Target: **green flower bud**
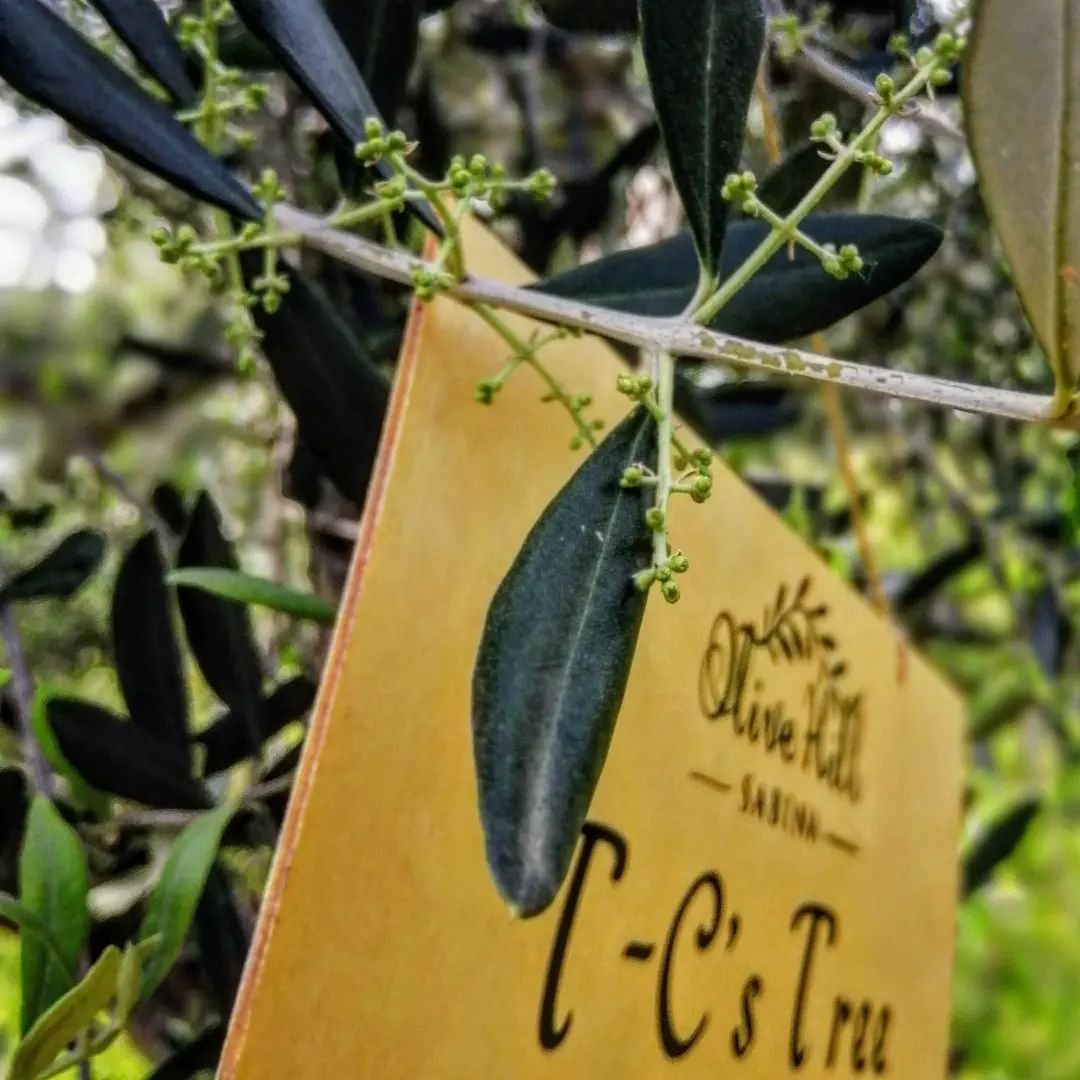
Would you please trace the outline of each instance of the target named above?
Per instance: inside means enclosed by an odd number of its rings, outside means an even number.
[[[681,594],[678,584],[674,581],[668,581],[663,583],[662,588],[662,593],[665,600],[670,604],[674,604],[679,601]]]
[[[655,506],[648,509],[644,515],[644,519],[647,526],[654,531],[659,531],[664,528],[666,517],[664,510]]]

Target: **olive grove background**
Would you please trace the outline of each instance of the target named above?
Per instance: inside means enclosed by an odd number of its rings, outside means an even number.
[[[223,337],[223,312],[207,288],[162,262],[150,236],[163,211],[182,219],[187,201],[70,136],[62,122],[0,88],[0,577],[33,564],[74,530],[95,529],[107,539],[103,565],[73,596],[12,605],[0,614],[0,888],[13,894],[29,796],[14,730],[25,680],[123,713],[114,655],[113,597],[119,560],[147,527],[176,540],[202,491],[214,498],[243,570],[337,602],[361,506],[329,483],[302,436],[307,403],[283,400],[265,363],[241,364]],[[1073,435],[852,394],[844,398],[864,524],[896,620],[967,696],[971,737],[963,848],[967,879],[957,929],[952,1068],[958,1077],[1075,1079],[1080,1073],[1080,702],[1075,628],[1080,615],[1080,439]],[[415,57],[388,52],[375,79],[385,111],[420,142],[419,157],[440,173],[452,154],[482,151],[517,174],[546,166],[561,182],[550,205],[510,202],[494,225],[540,274],[671,234],[680,225],[633,36],[593,34],[585,0],[461,0],[430,5]],[[933,219],[947,232],[942,250],[911,283],[828,333],[833,354],[1002,387],[1049,392],[1050,377],[1012,288],[976,187],[955,88],[945,88],[930,112],[889,122],[882,146],[899,164],[892,176],[840,192],[832,202]],[[160,1076],[188,1076],[213,1065],[259,901],[329,630],[318,624],[252,608],[251,619],[266,687],[292,687],[264,753],[272,787],[260,804],[234,821],[182,959],[116,1046],[94,1064],[95,1077],[142,1077],[170,1058]],[[711,369],[682,379],[681,411],[840,573],[864,589],[868,580],[820,394],[808,384]],[[827,13],[812,4],[777,4],[766,86],[787,150],[798,150],[813,119],[827,108],[856,127],[874,74],[893,63],[885,47],[894,30],[928,36],[951,5],[895,0],[838,0]],[[129,799],[105,827],[80,823],[92,870],[92,948],[131,937],[175,826],[167,809]],[[242,121],[294,200],[329,209],[340,190],[334,145],[316,114],[259,49],[236,33],[229,62],[260,72],[267,106]],[[305,255],[365,355],[391,378],[408,296]],[[0,1066],[17,1025],[18,937],[0,924]],[[186,668],[193,726],[208,728],[227,710],[201,670],[205,646],[192,639]],[[745,161],[761,175],[768,171],[770,124],[759,99],[753,108]],[[65,10],[130,70],[135,64],[89,8],[75,0]],[[212,777],[216,790],[244,790],[251,765],[238,759]],[[89,750],[103,775],[141,766],[103,745]],[[344,423],[369,423],[380,402],[367,400]],[[794,33],[783,15],[798,14],[811,28]]]

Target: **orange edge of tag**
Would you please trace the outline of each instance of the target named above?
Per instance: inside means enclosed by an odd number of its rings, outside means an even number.
[[[242,1053],[267,950],[290,873],[300,825],[303,820],[330,719],[331,712],[351,634],[349,625],[336,628],[322,676],[320,689],[283,828],[275,855],[222,1053],[218,1074],[219,1080],[234,1078]],[[392,393],[345,588],[338,608],[350,622],[355,616],[375,532],[381,515],[387,484],[397,450],[402,420],[416,369],[417,344],[428,306],[414,301],[409,316]],[[425,255],[430,256],[433,241],[429,241]]]

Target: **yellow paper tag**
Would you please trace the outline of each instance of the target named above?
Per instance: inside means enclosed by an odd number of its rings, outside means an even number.
[[[510,918],[486,872],[470,733],[470,678],[488,603],[533,523],[579,462],[567,448],[572,426],[527,369],[516,373],[491,409],[472,403],[475,384],[505,363],[506,347],[476,316],[446,299],[413,313],[342,614],[221,1069],[228,1080],[355,1078],[560,1078],[889,1076],[921,1080],[945,1075],[960,806],[962,705],[891,627],[849,589],[737,478],[718,465],[711,502],[673,506],[672,535],[693,562],[678,606],[651,599],[610,754],[569,881],[548,913],[524,923]],[[543,355],[571,389],[594,395],[594,413],[615,424],[628,407],[613,387],[621,362],[605,344],[589,339],[554,343]],[[466,230],[470,268],[481,275],[521,282],[524,270],[487,232],[473,225]]]

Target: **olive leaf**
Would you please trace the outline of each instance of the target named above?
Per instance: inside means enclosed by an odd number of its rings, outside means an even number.
[[[255,318],[263,337],[262,348],[282,394],[294,413],[301,436],[322,471],[343,495],[359,504],[363,503],[379,443],[390,391],[386,380],[322,292],[298,272],[287,270],[290,286],[273,315],[256,308]],[[255,252],[241,260],[248,278],[261,272],[261,261]]]
[[[1080,123],[1080,7],[1075,0],[1019,4],[1013,0],[978,0],[965,75],[964,97],[967,128],[983,195],[1012,270],[1013,279],[1031,323],[1050,361],[1061,403],[1073,392],[1080,377]]]
[[[371,92],[374,101],[383,115],[392,122],[404,100],[409,77],[416,56],[419,39],[419,25],[423,12],[422,0],[365,0],[364,4],[351,0],[326,0],[326,6],[331,19]]]
[[[135,58],[169,93],[176,104],[183,106],[192,105],[198,94],[188,75],[183,53],[169,28],[162,10],[155,0],[90,0],[116,34],[128,47]]]
[[[36,687],[31,709],[31,728],[35,739],[46,761],[55,772],[66,780],[75,804],[101,818],[107,816],[109,805],[109,797],[89,784],[79,771],[67,760],[49,720],[49,701],[64,694],[55,685],[39,683]]]
[[[178,122],[165,106],[149,97],[137,84],[44,4],[21,0],[0,0],[0,76],[24,96],[54,111],[85,134],[199,199],[203,199],[247,220],[260,220],[262,212],[245,187]]]
[[[189,776],[174,754],[165,750],[157,737],[134,723],[123,719],[92,703],[70,698],[53,697],[46,704],[46,716],[63,758],[85,781],[96,789],[152,807],[164,809],[203,809],[210,805],[209,797],[203,786]]]
[[[647,564],[649,537],[641,492],[620,487],[622,472],[632,464],[655,465],[657,429],[648,413],[639,407],[613,430],[544,511],[497,591],[487,615],[474,674],[472,712],[474,751],[487,856],[497,887],[516,912],[527,917],[540,913],[552,902],[566,874],[605,759],[628,678],[647,597],[633,586],[632,576]]]
[[[16,1049],[7,1080],[33,1080],[46,1071],[67,1046],[88,1029],[100,1012],[107,1008],[116,996],[123,960],[120,950],[115,946],[108,946],[83,979],[39,1018]]]
[[[158,937],[158,944],[144,960],[142,994],[143,998],[149,997],[160,984],[176,960],[189,930],[200,898],[217,855],[224,831],[236,808],[231,804],[226,804],[201,816],[186,827],[174,840],[159,880],[150,896],[139,936],[140,940]]]
[[[245,605],[262,607],[300,619],[317,622],[328,626],[332,625],[336,614],[335,605],[313,594],[301,592],[266,579],[228,569],[191,567],[174,571],[168,576],[169,583],[175,586],[185,586],[201,590],[211,595]]]
[[[720,193],[727,175],[739,167],[750,100],[765,40],[765,12],[761,0],[640,0],[642,50],[674,181],[686,212],[704,277],[710,284],[717,280],[727,217],[727,204]]]
[[[37,935],[24,936],[21,945],[21,1032],[27,1033],[49,1008],[70,989],[89,931],[89,913],[87,903],[89,885],[86,858],[79,838],[47,798],[37,795],[31,806],[19,862],[19,903],[35,917],[43,932],[47,932],[55,946],[54,951]]]
[[[148,531],[135,543],[123,561],[116,581],[111,612],[114,653],[120,687],[132,722],[158,737],[161,752],[174,758],[179,772],[187,774],[190,766],[188,750],[188,707],[185,679],[174,628],[171,597],[165,581],[166,566],[155,535]]]
[[[320,111],[337,135],[353,147],[367,139],[365,126],[368,119],[383,119],[374,99],[346,46],[320,0],[233,0],[233,8],[254,36],[265,44]],[[410,204],[410,209],[435,232],[442,231],[433,211],[425,202]],[[376,168],[381,176],[389,178],[393,170],[383,161]]]
[[[1030,826],[1041,810],[1041,800],[1033,798],[1020,801],[992,824],[984,836],[964,860],[962,895],[967,897],[984,885],[990,878],[997,867],[1011,856],[1023,840]]]
[[[185,586],[178,589],[178,599],[189,645],[208,684],[214,692],[242,721],[248,734],[249,751],[255,752],[263,741],[261,711],[263,672],[246,606],[208,594],[202,590]],[[198,499],[190,517],[188,530],[179,551],[178,564],[181,569],[211,567],[238,570],[234,548],[224,536],[217,511],[209,496],[204,492]]]
[[[194,737],[193,741],[204,749],[204,772],[208,777],[230,768],[251,753],[246,729],[242,718],[231,712],[227,712]],[[264,700],[262,709],[263,737],[267,739],[289,724],[300,719],[309,711],[315,700],[316,686],[309,678],[299,676],[281,684]]]
[[[793,254],[782,250],[729,301],[710,324],[714,330],[767,343],[788,341],[822,330],[893,290],[912,276],[937,252],[942,240],[941,230],[929,222],[879,215],[831,214],[810,215],[801,227],[817,243],[857,244],[866,264],[864,271],[840,281],[825,272],[817,258],[800,246]],[[698,281],[698,267],[691,238],[685,233],[653,245],[615,253],[534,285],[540,291],[635,314],[665,317],[679,315],[692,300]],[[735,271],[766,236],[769,227],[760,221],[739,221],[728,230],[723,249],[721,281]]]
[[[91,577],[101,564],[105,553],[105,540],[101,534],[92,530],[77,530],[66,537],[36,563],[16,573],[0,587],[0,607],[16,602],[37,600],[47,598],[69,598]]]

